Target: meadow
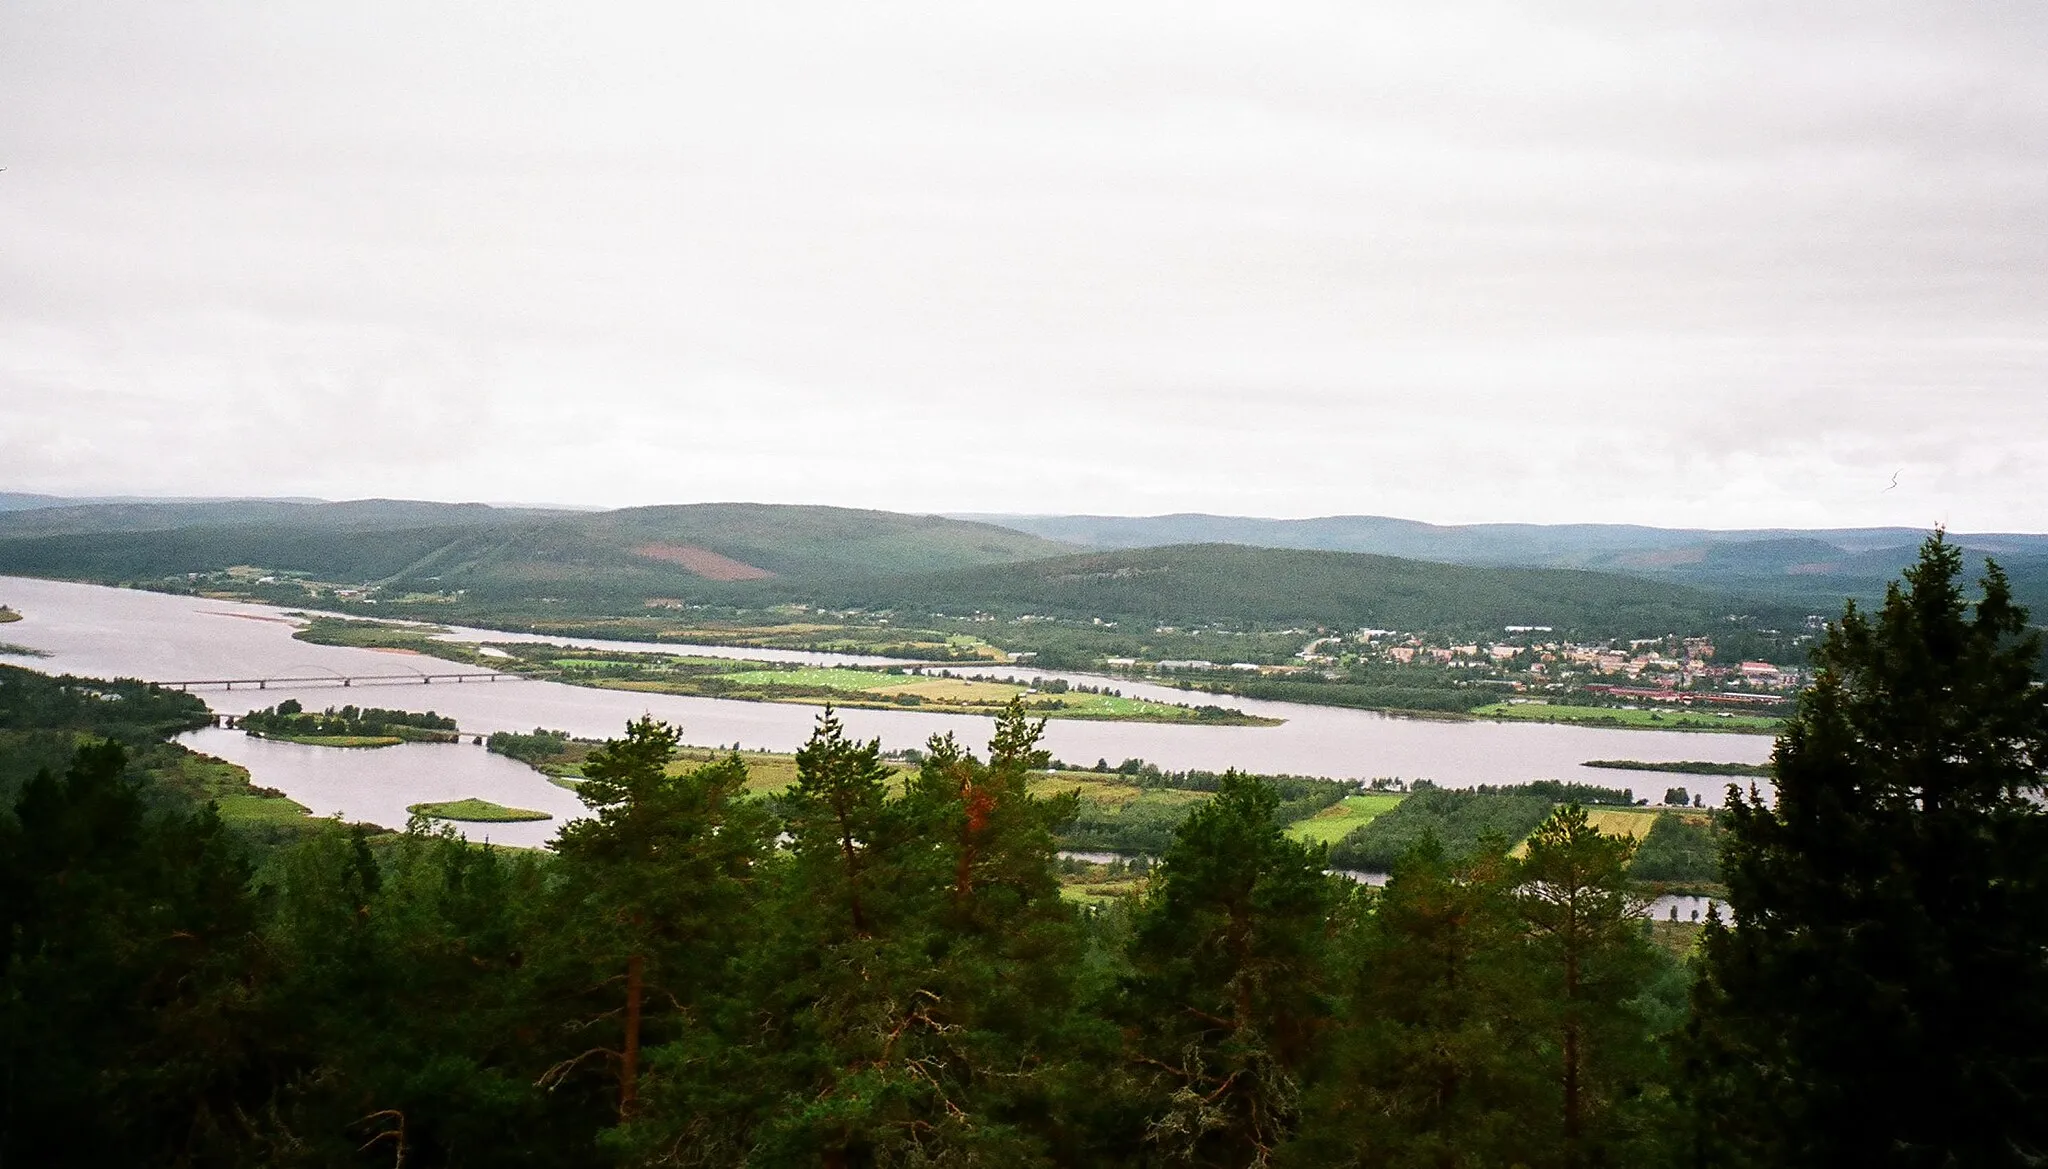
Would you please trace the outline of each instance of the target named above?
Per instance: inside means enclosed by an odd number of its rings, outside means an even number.
[[[1306,819],[1297,821],[1288,827],[1287,835],[1295,840],[1321,844],[1333,844],[1397,806],[1407,797],[1402,793],[1373,792],[1350,796]]]

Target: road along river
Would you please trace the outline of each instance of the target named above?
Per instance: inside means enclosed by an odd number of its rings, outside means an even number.
[[[1215,702],[1286,722],[1279,726],[1249,727],[1051,720],[1043,744],[1057,757],[1081,766],[1139,757],[1168,769],[1242,770],[1365,779],[1384,776],[1459,786],[1550,778],[1626,787],[1653,801],[1678,786],[1717,804],[1727,781],[1710,777],[1583,768],[1586,759],[1763,763],[1772,745],[1767,736],[1604,729],[1542,724],[1405,718],[1339,708],[1205,696],[1127,680],[1064,673],[1058,676],[1172,702]],[[3,639],[47,653],[46,657],[0,657],[0,661],[48,672],[166,682],[203,679],[443,673],[467,669],[417,655],[297,642],[294,620],[272,607],[54,581],[0,576],[0,601],[23,614]],[[347,703],[434,711],[457,719],[465,735],[546,727],[589,737],[610,737],[643,712],[681,726],[689,743],[789,752],[802,743],[819,712],[808,706],[601,690],[540,681],[514,681],[363,686],[306,685],[207,691],[201,695],[217,713],[238,714],[295,697],[312,709]],[[464,826],[471,835],[513,844],[543,841],[576,806],[572,797],[527,768],[469,746],[417,745],[366,750],[311,748],[254,740],[238,732],[198,732],[190,745],[249,767],[257,782],[283,791],[323,814],[398,825],[406,804],[470,796],[557,814],[553,823]],[[849,708],[840,715],[853,736],[880,738],[885,749],[920,747],[930,735],[949,732],[980,749],[992,724],[983,717]],[[880,664],[886,658],[661,644],[660,652],[838,664]],[[458,630],[451,635],[469,641],[538,640],[485,630]],[[1027,678],[1049,672],[999,665],[981,672]],[[630,648],[622,643],[546,637],[558,643]]]

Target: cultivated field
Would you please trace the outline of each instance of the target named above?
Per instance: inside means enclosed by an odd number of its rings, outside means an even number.
[[[1332,844],[1396,806],[1405,798],[1405,794],[1374,792],[1351,796],[1307,819],[1298,821],[1288,827],[1287,835],[1296,840],[1324,844]]]

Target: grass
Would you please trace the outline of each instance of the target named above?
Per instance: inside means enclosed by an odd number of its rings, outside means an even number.
[[[420,803],[408,806],[409,813],[443,820],[490,823],[545,821],[552,819],[552,814],[546,812],[508,807],[473,797],[453,801]]]
[[[1593,726],[1612,726],[1628,728],[1755,733],[1775,733],[1782,725],[1782,719],[1766,716],[1714,713],[1684,708],[1652,710],[1531,703],[1494,703],[1471,711],[1476,716],[1506,721],[1554,722]]]
[[[1700,922],[1663,921],[1652,919],[1649,924],[1651,941],[1674,957],[1682,959],[1691,954],[1697,946],[1703,928]]]
[[[259,738],[313,746],[347,748],[376,748],[400,744],[404,740],[396,736],[374,735],[316,735],[260,734],[256,732],[248,732]]]
[[[222,820],[230,826],[282,825],[311,827],[321,822],[311,818],[308,808],[271,789],[252,786],[247,768],[173,744],[175,754],[166,754],[159,760],[153,751],[151,772],[162,782],[198,802],[214,801]]]
[[[1384,793],[1376,792],[1350,796],[1313,816],[1288,826],[1287,835],[1294,840],[1312,843],[1332,844],[1398,805],[1406,796],[1401,793]]]
[[[1081,771],[1056,771],[1034,776],[1029,780],[1027,789],[1032,796],[1043,798],[1078,790],[1082,802],[1107,807],[1121,807],[1146,795],[1144,790],[1119,775],[1106,776],[1100,773]]]
[[[1064,900],[1084,906],[1100,906],[1143,893],[1147,878],[1139,874],[1099,879],[1075,878],[1062,881],[1061,895]]]

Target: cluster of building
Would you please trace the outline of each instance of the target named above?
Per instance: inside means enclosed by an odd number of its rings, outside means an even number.
[[[1403,666],[1419,665],[1480,670],[1520,690],[1541,682],[1547,690],[1569,680],[1573,688],[1623,699],[1684,702],[1704,699],[1738,704],[1779,702],[1808,683],[1806,672],[1762,661],[1717,664],[1712,639],[1704,636],[1655,638],[1593,644],[1542,640],[1538,635],[1552,632],[1546,627],[1516,626],[1504,629],[1505,639],[1445,645],[1425,636],[1367,629],[1344,639],[1323,637],[1306,645],[1298,656],[1306,666],[1336,666],[1346,651],[1362,660],[1377,660]]]

